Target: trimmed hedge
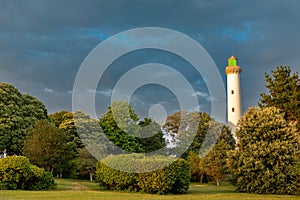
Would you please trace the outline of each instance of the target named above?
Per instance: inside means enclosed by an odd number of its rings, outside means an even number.
[[[0,160],[0,189],[5,190],[19,190],[17,189],[26,190],[45,190],[54,188],[55,184],[52,174],[49,172],[45,172],[44,169],[38,167],[30,163],[29,159],[25,157],[21,156],[10,156]]]
[[[110,156],[97,163],[96,179],[100,186],[108,190],[122,190],[138,192],[139,191],[148,193],[165,194],[170,193],[177,194],[186,193],[189,187],[190,181],[190,170],[189,163],[183,159],[179,159],[175,160],[167,157],[146,157],[140,154],[121,154],[123,155]],[[152,171],[153,166],[165,166],[166,163],[172,163],[165,168]],[[135,171],[138,169],[141,171],[150,171],[143,173],[131,173],[127,171]],[[124,169],[124,171],[117,170],[108,166],[118,166],[115,168]]]

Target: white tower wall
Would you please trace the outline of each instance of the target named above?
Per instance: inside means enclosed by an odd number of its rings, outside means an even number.
[[[233,56],[231,56],[228,60],[228,66],[226,67],[227,83],[227,107],[228,125],[231,129],[233,133],[235,138],[236,138],[234,132],[236,128],[237,124],[241,117],[242,109],[241,100],[240,79],[241,68],[237,65],[237,59]]]
[[[227,104],[228,120],[228,124],[231,125],[231,124],[235,126],[237,125],[237,123],[241,117],[241,101],[240,82],[240,78],[238,73],[233,73],[235,74],[228,74],[227,77]]]

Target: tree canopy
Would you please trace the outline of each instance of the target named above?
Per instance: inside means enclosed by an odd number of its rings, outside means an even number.
[[[181,147],[185,148],[185,153],[181,156],[186,159],[190,151],[191,151],[197,154],[202,153],[206,153],[202,151],[210,151],[212,146],[218,141],[219,137],[223,138],[229,146],[234,146],[235,142],[230,131],[228,127],[212,118],[206,113],[198,112],[194,112],[190,113],[183,111],[179,112],[176,112],[169,116],[168,116],[166,121],[164,125],[165,130],[170,134],[171,138],[171,143],[175,146],[171,153],[172,154],[176,154],[176,152],[183,152],[181,151],[175,150]]]
[[[110,153],[117,154],[121,153],[121,149],[124,151],[135,153],[145,153],[156,150],[166,145],[161,128],[157,123],[149,119],[140,120],[138,115],[133,110],[129,103],[121,101],[114,101],[110,107],[109,105],[107,112],[100,118],[99,123],[103,131],[106,136],[113,144],[113,145],[108,146]]]
[[[240,121],[237,129],[236,130],[236,135],[238,140],[237,149],[229,153],[230,159],[228,163],[230,166],[234,175],[237,179],[238,190],[243,192],[258,193],[283,194],[292,194],[299,193],[299,166],[297,166],[297,153],[300,143],[299,139],[295,133],[296,129],[294,125],[287,122],[284,118],[284,114],[274,107],[268,107],[264,108],[249,108]]]
[[[18,155],[20,154],[23,146],[24,140],[27,134],[27,131],[37,120],[46,119],[48,118],[46,109],[43,103],[31,96],[27,94],[22,94],[13,86],[9,84],[0,83],[0,151],[6,150],[9,155],[17,154]]]
[[[76,151],[76,147],[74,143],[69,143],[67,134],[63,131],[58,129],[57,127],[52,124],[47,120],[41,120],[43,121],[38,121],[30,131],[24,143],[23,152],[25,156],[29,158],[32,163],[45,169],[50,172],[57,171],[58,173],[63,170],[63,167],[66,166],[69,161],[75,157]]]
[[[266,93],[261,94],[261,98],[259,103],[260,107],[270,107],[274,106],[284,113],[285,119],[289,122],[291,121],[298,122],[298,130],[300,126],[299,122],[300,118],[300,80],[297,72],[292,74],[290,67],[284,66],[279,66],[276,70],[272,71],[272,77],[266,73],[265,75],[265,79],[267,83],[265,87],[269,90],[269,94],[264,94]]]

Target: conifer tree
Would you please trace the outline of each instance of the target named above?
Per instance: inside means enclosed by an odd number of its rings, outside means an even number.
[[[299,131],[300,109],[300,80],[297,72],[292,74],[290,67],[284,66],[280,66],[274,71],[272,71],[273,78],[266,73],[265,75],[265,79],[267,83],[266,87],[269,91],[269,94],[264,94],[266,93],[261,94],[261,99],[259,103],[259,107],[270,107],[274,106],[284,113],[284,117],[288,122],[292,121],[294,122],[298,122],[297,126]]]

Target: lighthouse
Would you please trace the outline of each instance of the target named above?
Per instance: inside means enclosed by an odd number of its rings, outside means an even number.
[[[236,139],[234,132],[236,128],[237,123],[241,117],[241,100],[240,79],[240,75],[241,71],[242,71],[240,66],[238,66],[238,60],[233,54],[228,60],[228,65],[225,70],[227,77],[227,108],[228,124],[231,129],[234,136]]]

